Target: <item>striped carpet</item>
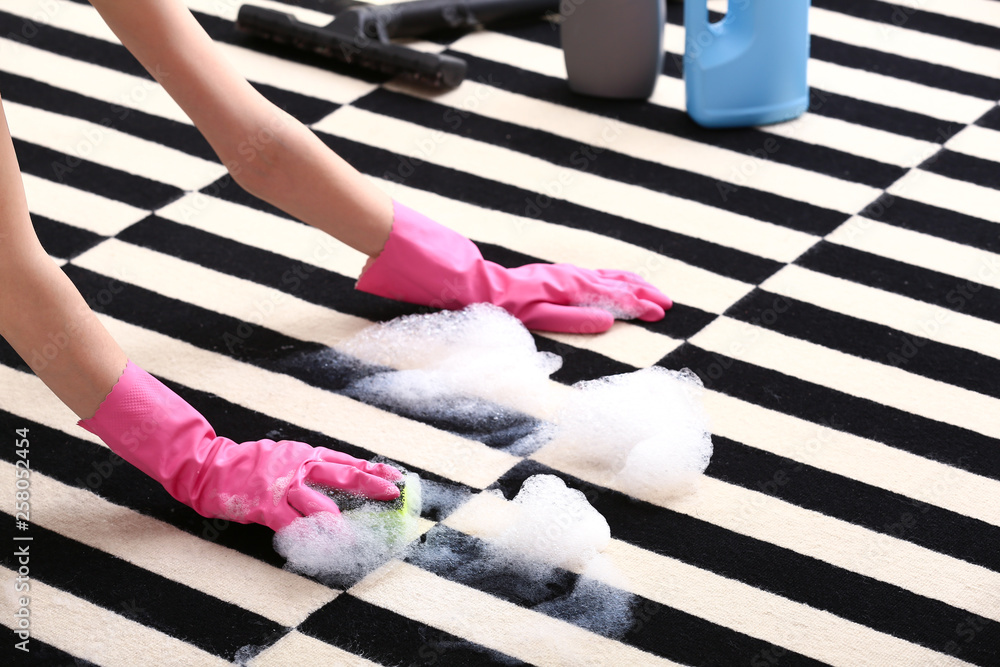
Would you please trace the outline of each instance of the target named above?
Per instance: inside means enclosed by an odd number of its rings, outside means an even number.
[[[367,325],[420,309],[352,291],[362,257],[251,197],[234,184],[190,122],[117,42],[88,4],[64,0],[0,0],[0,85],[36,229],[43,243],[134,360],[170,385],[231,439],[287,438],[401,462],[435,483],[458,490],[502,489],[510,498],[529,475],[550,471],[584,492],[612,526],[608,554],[637,598],[631,629],[616,639],[526,607],[503,579],[475,585],[413,559],[393,562],[346,591],[283,570],[268,529],[201,518],[129,465],[116,465],[5,344],[0,351],[1,496],[9,532],[14,533],[16,429],[28,429],[31,484],[30,542],[5,539],[0,624],[15,627],[15,546],[30,544],[30,655],[15,650],[16,634],[6,633],[1,655],[55,665],[487,665],[1000,665],[1000,89],[1000,3],[996,0],[813,0],[810,111],[797,121],[760,129],[706,132],[685,118],[680,63],[683,39],[679,8],[671,5],[663,75],[649,103],[621,103],[573,96],[567,91],[557,30],[545,22],[416,44],[468,60],[468,82],[439,96],[385,80],[354,78],[320,60],[249,41],[232,30],[238,0],[187,0],[199,21],[261,92],[311,127],[324,142],[406,204],[475,239],[488,258],[508,265],[545,260],[639,271],[677,301],[661,323],[621,323],[602,336],[537,335],[538,346],[565,359],[554,379],[565,384],[649,366],[689,367],[704,379],[716,451],[698,492],[663,505],[599,486],[570,461],[540,452],[522,460],[443,424],[422,423],[345,397],[346,369],[301,363]],[[461,512],[425,515],[429,531],[462,531]],[[329,19],[320,0],[300,0],[290,10],[318,24]]]

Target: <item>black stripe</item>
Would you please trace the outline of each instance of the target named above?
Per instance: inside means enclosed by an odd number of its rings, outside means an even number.
[[[0,11],[0,33],[14,40],[36,48],[79,61],[89,63],[149,80],[153,79],[139,63],[122,45],[44,24],[11,13]]]
[[[447,579],[539,613],[549,613],[543,604],[566,597],[578,583],[581,577],[565,570],[555,569],[546,577],[520,569],[517,565],[490,558],[485,543],[480,539],[464,534],[441,524],[431,529],[417,547],[407,558],[407,562]],[[771,648],[770,644],[635,594],[630,606],[633,613],[629,629],[619,640],[640,649],[684,664],[699,665],[737,664]],[[453,562],[445,561],[439,556],[443,544],[458,556]],[[822,664],[791,653],[794,664]],[[568,622],[587,628],[586,618],[562,618]],[[512,477],[523,481],[521,471],[512,472]],[[608,595],[622,594],[608,586]],[[503,487],[509,478],[504,476],[497,487]],[[594,582],[598,590],[607,585]],[[552,617],[561,618],[557,612]]]
[[[497,651],[359,599],[348,593],[344,593],[311,614],[297,630],[303,633],[384,665],[452,665],[459,667],[470,665],[514,665],[525,664]]]
[[[177,317],[179,302],[123,282],[115,281],[115,293],[104,301],[94,295],[107,291],[108,279],[74,266],[67,266],[66,273],[101,312],[213,352],[271,371],[291,376],[318,388],[342,394],[407,418],[497,448],[505,448],[536,432],[541,426],[539,420],[507,407],[467,397],[455,408],[440,407],[428,410],[382,401],[377,397],[361,395],[351,384],[383,369],[360,362],[319,344],[300,341],[269,329],[184,303],[184,317]],[[418,470],[424,476],[443,483],[443,478]],[[258,312],[265,323],[270,312],[263,309]],[[245,434],[240,439],[256,439],[261,435]],[[276,438],[271,434],[272,439],[292,439],[287,436]],[[200,325],[192,328],[191,321]],[[369,453],[361,458],[372,458]]]
[[[683,112],[649,104],[624,105],[619,101],[576,95],[570,92],[564,80],[539,74],[455,51],[454,56],[465,58],[469,65],[469,80],[485,82],[494,87],[627,123],[673,133],[697,136],[699,141],[717,142],[728,148],[730,143],[735,150],[748,145],[751,151],[763,148],[768,137],[754,130],[748,135],[759,139],[727,139],[722,132],[717,138],[698,128]],[[708,178],[692,174],[682,176],[691,184],[683,189],[682,196],[730,211],[814,234],[825,234],[845,220],[844,214],[807,203],[744,187],[729,186]],[[781,160],[782,149],[790,159],[803,160],[813,167],[817,148],[793,147],[792,143],[783,143],[784,148],[773,153],[772,159]],[[864,170],[873,173],[867,177],[882,183],[895,168],[873,167],[879,163],[868,161]],[[859,165],[865,158],[843,154],[832,163],[844,161]],[[836,173],[844,174],[840,166],[832,168]]]
[[[986,395],[1000,398],[1000,360],[966,349],[945,344],[836,312],[805,302],[759,289],[755,289],[727,311],[726,315],[744,322],[848,354]],[[945,326],[932,320],[935,329]]]
[[[353,279],[262,250],[248,246],[189,227],[152,216],[119,234],[119,239],[181,258],[199,265],[272,287],[319,305],[374,321],[383,321],[407,314],[433,311],[427,307],[401,303],[355,290]],[[633,321],[635,326],[676,338],[683,338],[702,328],[714,316],[694,307],[676,303],[666,317],[658,322]],[[495,246],[484,245],[488,258],[502,262],[513,259],[519,264],[523,261],[539,261],[524,255],[493,251]]]
[[[37,214],[32,214],[31,219],[35,232],[47,253],[57,258],[70,259],[97,245],[104,237],[84,229],[52,220]]]
[[[760,257],[747,269],[749,262],[741,261],[743,268],[725,267],[721,260],[739,252],[704,242],[697,243],[688,237],[649,226],[626,218],[475,176],[461,171],[407,158],[348,140],[320,133],[320,137],[336,152],[362,172],[381,177],[457,200],[523,217],[529,217],[572,228],[585,230],[620,240],[693,265],[706,264],[705,268],[729,276],[736,270],[744,280],[749,272],[756,278],[766,263],[770,271],[779,267]],[[796,227],[815,227],[819,221],[832,229],[843,222],[844,216],[838,213],[837,221],[798,220]],[[747,253],[738,253],[743,258],[748,258]],[[621,267],[636,270],[642,267]],[[689,250],[701,251],[690,255]]]
[[[195,646],[209,653],[232,660],[239,649],[248,644],[268,646],[282,637],[287,629],[264,617],[172,580],[32,523],[30,550],[31,577],[148,627]],[[16,561],[10,548],[4,556],[3,565],[17,569]],[[3,519],[13,522],[13,517],[4,514]]]
[[[454,108],[437,104],[432,101],[383,89],[378,89],[351,104],[357,107],[445,132],[485,142],[539,158],[558,165],[595,174],[622,182],[724,208],[725,202],[713,178],[614,152],[614,138],[605,146],[590,146],[543,131],[478,115],[474,111],[478,101]],[[736,129],[724,132],[708,130],[696,126],[677,110],[648,105],[640,120],[655,130],[744,154],[753,166],[765,161],[773,161],[880,188],[888,187],[904,173],[905,169],[835,150],[751,129]],[[746,176],[734,165],[732,176],[736,183]],[[617,122],[630,122],[619,115]],[[698,193],[711,193],[707,198]]]
[[[904,3],[873,2],[869,0],[813,0],[814,6],[868,20],[946,37],[963,42],[994,48],[1000,43],[1000,29],[989,25],[920,10],[915,5]],[[891,33],[887,33],[887,38],[891,40]]]
[[[967,429],[947,424],[818,385],[765,368],[756,366],[685,343],[658,364],[671,369],[687,367],[697,373],[709,388],[762,407],[849,433],[1000,481],[1000,448],[997,440]]]
[[[507,148],[561,165],[580,169],[656,191],[687,197],[706,188],[697,182],[709,177],[616,153],[613,139],[597,159],[570,159],[584,147],[578,142],[515,124],[489,118],[473,113],[479,101],[470,96],[469,102],[454,108],[436,104],[432,101],[380,88],[353,103],[357,107]],[[623,105],[616,117],[617,121],[641,124],[649,129],[744,154],[758,161],[772,161],[880,188],[887,187],[904,173],[905,169],[848,153],[749,128],[721,131],[702,128],[690,121],[682,111],[651,105]],[[707,188],[715,195],[703,203],[715,206],[723,206],[716,188]],[[734,166],[734,178],[740,178]]]
[[[809,112],[836,119],[930,142],[942,143],[965,128],[964,124],[942,120],[934,117],[890,106],[862,100],[817,88],[811,86]]]
[[[794,262],[806,268],[867,285],[991,321],[1000,324],[1000,290],[960,278],[825,241],[821,241]],[[982,270],[990,275],[996,275],[994,268],[984,263]]]
[[[258,524],[239,524],[219,519],[208,519],[172,498],[161,485],[105,448],[0,409],[0,423],[29,428],[32,444],[43,446],[31,448],[31,468],[64,484],[96,493],[108,501],[164,522],[192,535],[217,543],[276,567],[281,567],[285,561],[272,550],[273,530]],[[221,433],[239,435],[230,426],[256,433],[253,438],[261,438],[270,429],[295,428],[227,403],[216,397],[184,388],[172,383],[165,383],[206,416]],[[329,438],[315,434],[311,437],[300,431],[302,441],[338,449]],[[1,352],[10,348],[2,341],[0,353],[3,357],[17,356]],[[8,359],[4,358],[3,363],[9,366]]]
[[[810,91],[810,112],[903,135],[939,143],[963,128],[962,124],[950,123],[921,114],[840,95],[812,87]],[[688,116],[681,110],[666,109],[649,104],[637,105],[614,100],[604,100],[571,94],[562,79],[554,79],[547,89],[536,85],[527,92],[511,88],[515,92],[541,98],[538,88],[548,92],[551,101],[564,106],[580,108],[604,115],[619,117],[627,122],[677,134],[687,131],[697,132],[701,129],[692,122],[682,123]],[[559,48],[559,32],[544,24],[531,24],[496,31],[515,37]],[[663,74],[676,78],[683,78],[683,55],[667,51],[664,55]],[[704,134],[703,142],[714,144],[711,137],[716,136],[725,141],[728,133],[715,130],[701,130]],[[683,26],[683,11],[668,11],[668,24]],[[814,165],[811,161],[807,168],[836,175],[835,167]],[[471,63],[480,59],[462,53],[455,53]],[[498,77],[508,86],[513,77]],[[719,13],[710,12],[710,17],[721,18]],[[759,147],[763,142],[762,138],[751,149]],[[563,93],[562,97],[554,96],[555,91]],[[647,119],[657,118],[655,122],[643,121]],[[503,86],[491,80],[491,85]],[[529,77],[543,76],[529,73]],[[741,132],[756,132],[750,129]]]
[[[862,216],[899,227],[934,236],[1000,254],[1000,230],[995,223],[947,209],[884,193],[880,198],[860,213]]]
[[[805,604],[909,641],[941,651],[955,638],[954,628],[969,616],[969,612],[795,552],[733,532],[696,518],[646,503],[558,472],[567,485],[584,493],[591,504],[608,520],[613,537],[640,547]],[[978,640],[963,647],[962,659],[984,665],[993,664],[1000,641],[1000,623],[987,623]],[[525,460],[506,473],[497,483],[506,497],[512,497],[527,477],[539,473],[557,474],[535,461]]]
[[[146,79],[153,79],[137,60],[123,46],[71,31],[33,22],[13,14],[0,11],[0,34],[11,32],[20,36],[25,25],[33,25],[28,31],[29,38],[17,40],[36,48],[77,60]],[[306,124],[311,124],[338,108],[337,104],[268,85],[255,83],[254,87],[268,99]],[[197,18],[206,19],[211,25],[226,24],[230,33],[234,31],[232,22],[196,13]],[[128,94],[122,99],[122,105],[127,105],[129,101]],[[122,107],[116,107],[116,116]]]
[[[933,156],[920,166],[922,169],[955,179],[961,180],[996,189],[1000,189],[1000,165],[997,161],[985,159],[943,149]]]
[[[214,182],[202,188],[199,192],[233,203],[291,220],[295,219],[291,215],[271,204],[251,194],[244,189],[227,173]]]
[[[74,656],[38,639],[34,636],[30,636],[26,646],[29,652],[24,652],[18,649],[12,648],[8,650],[9,664],[20,665],[30,665],[34,667],[45,666],[54,666],[65,667],[69,665],[76,667],[99,667],[96,663]],[[11,644],[21,643],[21,639],[12,634]]]
[[[96,163],[15,138],[13,142],[21,171],[48,180],[147,210],[156,210],[183,195],[183,190],[167,184]]]
[[[946,66],[913,59],[873,49],[856,46],[815,35],[811,36],[811,57],[843,66],[958,93],[991,101],[1000,97],[1000,78],[989,77]]]
[[[1000,131],[1000,106],[995,106],[976,121],[976,125],[995,130]]]
[[[991,546],[1000,543],[1000,528],[970,517],[823,470],[792,459],[785,458],[720,436],[713,436],[714,450],[706,475],[833,517],[1000,572],[1000,554]],[[883,557],[881,544],[873,543],[869,554],[858,554],[862,557]],[[810,452],[802,442],[802,458],[808,459]],[[813,444],[817,451],[825,445],[817,439]],[[756,510],[749,505],[741,510],[750,514]]]
[[[48,111],[80,119],[115,129],[124,133],[154,142],[209,161],[220,162],[206,140],[194,126],[163,118],[123,106],[109,103],[55,87],[46,83],[0,71],[0,89],[5,99]]]

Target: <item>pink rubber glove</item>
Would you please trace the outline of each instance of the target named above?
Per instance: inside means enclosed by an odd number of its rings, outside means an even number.
[[[535,264],[509,269],[485,260],[473,242],[461,235],[394,201],[394,223],[384,249],[358,280],[357,289],[381,296],[437,308],[458,309],[477,302],[488,302],[502,307],[533,329],[578,333],[596,333],[608,330],[616,318],[655,321],[664,317],[664,310],[672,306],[671,300],[636,274],[627,271],[589,270],[566,264]]]
[[[92,418],[79,421],[79,425],[101,438],[113,451],[159,482],[175,498],[204,516],[244,523],[261,523],[277,531],[301,516],[319,512],[340,513],[336,504],[326,495],[308,487],[305,482],[343,490],[378,500],[390,500],[399,496],[399,489],[389,481],[401,479],[401,473],[391,466],[366,462],[339,452],[298,442],[263,440],[239,444],[217,435],[204,417],[170,389],[130,361],[119,380]]]

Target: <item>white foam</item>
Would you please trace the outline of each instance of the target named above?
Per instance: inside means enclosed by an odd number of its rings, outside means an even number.
[[[610,529],[605,518],[590,505],[582,492],[568,488],[560,478],[552,475],[536,475],[527,479],[512,502],[516,511],[514,516],[506,519],[507,526],[502,533],[490,540],[491,545],[500,553],[517,560],[526,560],[580,572],[610,543]]]
[[[555,399],[549,387],[549,376],[562,365],[559,355],[538,351],[531,335],[521,323],[501,308],[488,304],[474,304],[463,310],[406,316],[367,328],[338,346],[338,350],[366,362],[412,373],[398,373],[379,381],[378,390],[392,391],[402,397],[412,396],[433,403],[463,395],[488,399],[510,408],[524,410],[534,415]]]
[[[508,452],[526,456],[546,443],[560,458],[588,466],[600,482],[647,500],[664,501],[691,488],[708,464],[713,449],[706,414],[701,404],[702,383],[690,370],[671,371],[657,366],[576,384],[571,392],[548,379],[563,363],[557,355],[538,351],[529,332],[518,320],[499,307],[478,303],[463,310],[409,316],[367,328],[338,348],[344,353],[395,370],[368,376],[353,383],[347,392],[364,401],[426,417],[439,416],[466,424],[499,423],[510,408],[550,420],[526,432],[509,434]],[[495,403],[494,407],[485,406],[479,398]]]
[[[700,379],[690,370],[673,371],[654,366],[633,372],[577,383],[574,387],[578,393],[564,404],[556,419],[558,425],[556,438],[549,446],[563,456],[588,465],[602,473],[606,481],[621,489],[647,499],[669,497],[691,489],[693,483],[706,468],[713,451],[706,414],[700,400],[703,389]]]
[[[498,593],[536,610],[608,636],[619,637],[632,625],[634,595],[628,592],[622,576],[602,553],[610,542],[610,528],[604,517],[591,506],[582,492],[568,488],[561,478],[551,475],[536,475],[526,479],[514,499],[508,502],[499,491],[485,491],[473,500],[474,516],[467,515],[460,522],[462,529],[483,542],[483,548],[470,556],[468,545],[446,533],[437,538],[432,534],[416,557],[422,566],[435,570],[447,569],[458,580],[473,586],[500,587]],[[557,641],[558,637],[546,637],[547,644]]]
[[[277,532],[274,537],[274,549],[285,558],[287,569],[314,577],[330,585],[347,588],[373,570],[395,557],[402,555],[419,532],[418,518],[421,511],[421,484],[418,475],[406,473],[407,513],[386,511],[384,504],[374,501],[338,514],[323,512],[300,518]]]

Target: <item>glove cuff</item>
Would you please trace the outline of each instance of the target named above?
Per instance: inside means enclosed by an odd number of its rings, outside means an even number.
[[[160,482],[174,498],[200,511],[198,500],[202,493],[199,482],[205,477],[199,474],[226,440],[218,437],[206,419],[178,395],[130,360],[124,371],[93,417],[77,422],[81,427],[99,437],[114,452],[146,474]]]
[[[383,250],[358,280],[356,288],[361,291],[406,302],[446,309],[458,309],[475,302],[491,300],[489,294],[483,294],[483,276],[487,264],[475,244],[465,237],[420,213],[394,201],[394,218],[391,232]]]

